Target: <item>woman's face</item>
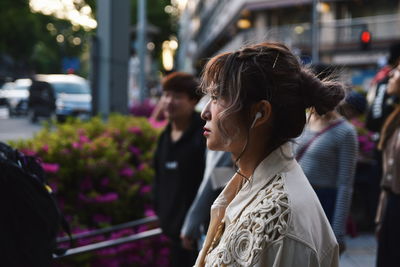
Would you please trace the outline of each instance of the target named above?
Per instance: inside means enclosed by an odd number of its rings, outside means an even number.
[[[207,147],[211,150],[227,151],[235,153],[243,147],[243,141],[246,138],[243,135],[244,130],[239,130],[241,125],[240,120],[236,115],[232,114],[225,118],[222,123],[228,135],[228,139],[222,134],[221,129],[217,126],[219,125],[221,112],[225,110],[228,105],[224,99],[220,97],[212,96],[209,101],[208,101],[201,114],[202,119],[206,121],[204,128],[204,135],[207,140]]]
[[[392,71],[391,76],[391,77],[389,80],[387,89],[387,93],[390,95],[395,95],[400,96],[400,65],[399,65]]]

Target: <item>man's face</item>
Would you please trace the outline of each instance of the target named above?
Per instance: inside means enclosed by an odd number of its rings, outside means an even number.
[[[165,117],[170,121],[173,121],[186,118],[192,114],[197,103],[196,99],[191,99],[186,93],[182,92],[168,91],[164,91],[161,100],[163,104],[163,109]]]

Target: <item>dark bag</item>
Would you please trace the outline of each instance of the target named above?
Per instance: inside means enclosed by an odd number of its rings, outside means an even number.
[[[386,119],[391,113],[395,109],[395,105],[398,101],[398,98],[394,96],[389,96],[386,91],[388,83],[389,78],[385,78],[377,83],[376,94],[372,103],[368,111],[366,121],[366,128],[371,131],[376,132],[380,132],[384,123]]]
[[[41,267],[50,266],[53,254],[59,255],[64,253],[65,249],[57,249],[56,238],[61,225],[70,236],[69,226],[60,212],[49,187],[47,186],[43,169],[35,157],[27,156],[5,144],[0,142],[0,212],[1,216],[0,223],[0,260],[2,266],[39,266]]]

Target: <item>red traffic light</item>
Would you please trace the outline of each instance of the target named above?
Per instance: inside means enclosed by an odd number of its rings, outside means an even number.
[[[365,30],[363,31],[362,32],[360,38],[361,42],[366,44],[369,43],[370,43],[371,39],[371,33],[369,31]]]

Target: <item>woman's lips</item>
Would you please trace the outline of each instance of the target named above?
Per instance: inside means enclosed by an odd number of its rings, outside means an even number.
[[[205,127],[203,128],[204,130],[203,135],[206,137],[210,135],[211,131],[207,128]]]

